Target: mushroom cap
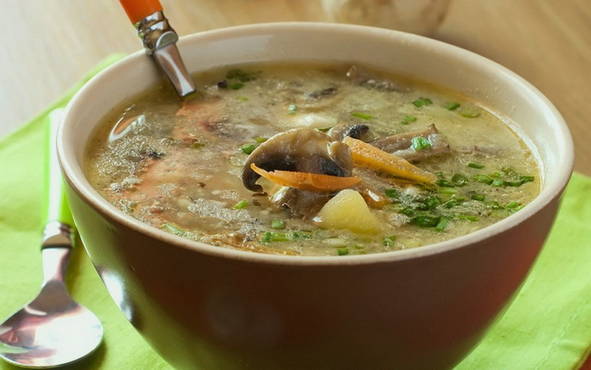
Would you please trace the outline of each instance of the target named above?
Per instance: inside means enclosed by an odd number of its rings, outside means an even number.
[[[330,136],[317,130],[309,128],[299,128],[290,130],[274,135],[254,150],[247,159],[243,167],[242,176],[243,183],[246,188],[253,191],[261,191],[262,187],[256,183],[260,176],[251,169],[251,164],[268,171],[281,170],[305,172],[345,177],[351,175],[352,167],[351,153],[348,146],[338,141],[334,141]]]
[[[327,133],[332,139],[342,141],[347,136],[364,141],[368,141],[370,135],[369,130],[369,126],[364,124],[358,123],[353,124],[340,124],[333,127]]]

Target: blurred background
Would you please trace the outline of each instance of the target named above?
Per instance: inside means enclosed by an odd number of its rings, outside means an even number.
[[[249,23],[279,21],[321,21],[358,23],[405,30],[426,35],[473,51],[500,63],[529,80],[556,104],[571,128],[577,148],[576,170],[591,174],[591,147],[585,144],[591,139],[591,124],[587,123],[591,116],[591,71],[591,0],[347,0],[161,0],[168,18],[180,35],[216,28]],[[112,53],[128,53],[141,49],[141,44],[117,0],[68,1],[64,0],[2,0],[3,19],[0,25],[2,52],[0,59],[0,107],[3,117],[0,127],[0,137],[9,133],[34,116],[60,96],[100,60]]]

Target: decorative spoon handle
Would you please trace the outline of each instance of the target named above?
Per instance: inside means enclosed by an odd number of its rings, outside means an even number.
[[[65,195],[63,180],[57,156],[56,143],[57,132],[63,117],[63,112],[60,108],[50,112],[49,139],[49,144],[48,189],[48,204],[47,223],[43,232],[43,240],[41,245],[43,262],[44,284],[50,281],[63,281],[70,253],[75,237],[72,218]]]
[[[58,159],[56,146],[57,140],[57,132],[63,119],[63,109],[56,109],[50,112],[49,119],[50,119],[49,132],[48,155],[49,160],[48,167],[48,198],[47,222],[58,221],[69,226],[73,225],[73,221],[65,195],[63,179]]]
[[[176,44],[178,39],[178,35],[170,25],[163,13],[162,8],[158,0],[120,0],[121,3],[129,18],[138,31],[138,35],[143,41],[144,46],[148,55],[152,56],[161,69],[166,75],[177,91],[178,95],[182,97],[192,93],[196,90],[194,83],[183,62]]]
[[[162,7],[159,0],[120,0],[121,3],[129,18],[134,25],[143,19],[154,13],[162,11]]]

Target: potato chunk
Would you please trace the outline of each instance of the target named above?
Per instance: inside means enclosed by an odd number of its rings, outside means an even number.
[[[324,228],[347,229],[356,233],[372,233],[380,231],[381,227],[380,223],[376,217],[372,213],[360,193],[354,190],[346,189],[341,191],[326,203],[314,219],[319,225]]]

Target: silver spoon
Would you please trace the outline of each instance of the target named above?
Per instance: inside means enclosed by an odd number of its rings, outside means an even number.
[[[14,365],[30,368],[49,368],[69,364],[89,355],[98,347],[102,340],[103,330],[101,323],[93,313],[73,300],[69,295],[64,279],[68,262],[73,245],[74,231],[66,222],[69,218],[68,211],[63,192],[61,175],[55,152],[55,137],[56,129],[61,119],[61,109],[51,113],[51,142],[49,194],[49,222],[45,227],[42,245],[43,283],[38,296],[0,325],[0,357]]]

